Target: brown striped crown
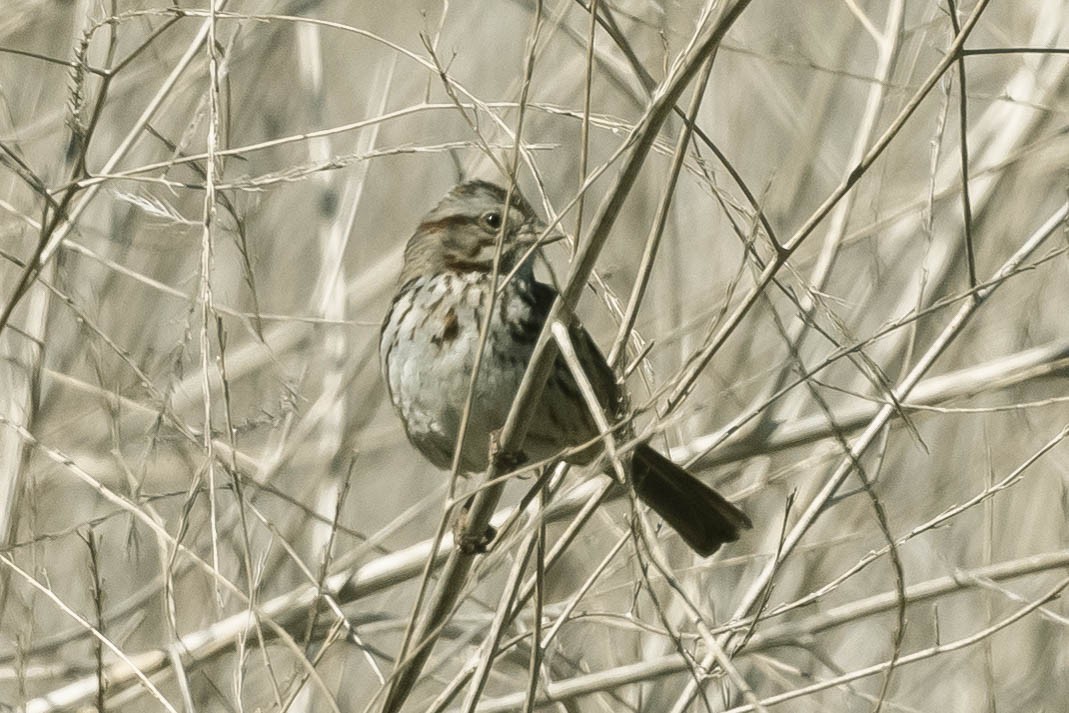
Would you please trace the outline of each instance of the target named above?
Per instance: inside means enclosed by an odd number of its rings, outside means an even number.
[[[399,283],[403,285],[420,276],[445,272],[491,272],[500,236],[502,240],[499,270],[510,271],[540,231],[542,224],[530,206],[518,191],[514,190],[506,212],[507,191],[498,185],[480,179],[459,184],[449,191],[433,209],[426,214],[406,246],[404,264]]]

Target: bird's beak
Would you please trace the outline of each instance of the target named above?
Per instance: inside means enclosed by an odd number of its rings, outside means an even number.
[[[557,242],[566,238],[567,236],[557,228],[549,230],[544,222],[536,218],[527,223],[523,232],[522,242],[540,247]]]

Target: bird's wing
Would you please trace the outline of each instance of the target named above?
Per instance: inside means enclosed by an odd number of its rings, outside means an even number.
[[[586,329],[573,317],[569,323],[569,335],[586,375],[610,421],[614,422],[624,417],[628,406],[625,393],[606,359]],[[547,315],[558,293],[552,286],[535,281],[534,288],[536,304],[543,314]],[[565,374],[563,378],[568,382],[567,386],[578,390],[571,373],[564,363],[562,356],[557,356]]]

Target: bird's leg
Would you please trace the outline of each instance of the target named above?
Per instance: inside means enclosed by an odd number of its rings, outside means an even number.
[[[471,510],[474,500],[474,494],[467,499],[453,525],[455,543],[462,553],[469,555],[486,553],[497,532],[495,528],[488,524],[483,532],[472,532],[474,523],[471,522]],[[528,458],[521,452],[505,452],[500,449],[499,430],[490,433],[489,446],[489,462],[493,464],[493,472],[497,474],[510,472],[524,464]]]
[[[453,524],[454,541],[458,549],[464,554],[468,555],[485,554],[497,533],[496,528],[488,524],[482,533],[475,533],[471,532],[470,512],[475,496],[471,495],[466,500]]]
[[[495,474],[507,473],[515,470],[527,462],[527,456],[521,451],[507,452],[501,449],[500,440],[500,430],[495,430],[490,433],[489,442],[489,462],[493,464]]]

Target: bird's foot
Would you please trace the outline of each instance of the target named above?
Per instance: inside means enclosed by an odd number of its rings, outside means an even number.
[[[489,458],[494,467],[495,473],[505,473],[516,470],[528,461],[527,455],[520,451],[505,451],[501,448],[500,439],[500,430],[495,430],[490,433],[489,445]]]
[[[470,514],[472,499],[469,498],[454,521],[453,526],[454,541],[459,551],[466,555],[475,555],[487,553],[490,545],[496,536],[497,532],[493,526],[487,525],[485,530],[480,533],[472,532]]]

